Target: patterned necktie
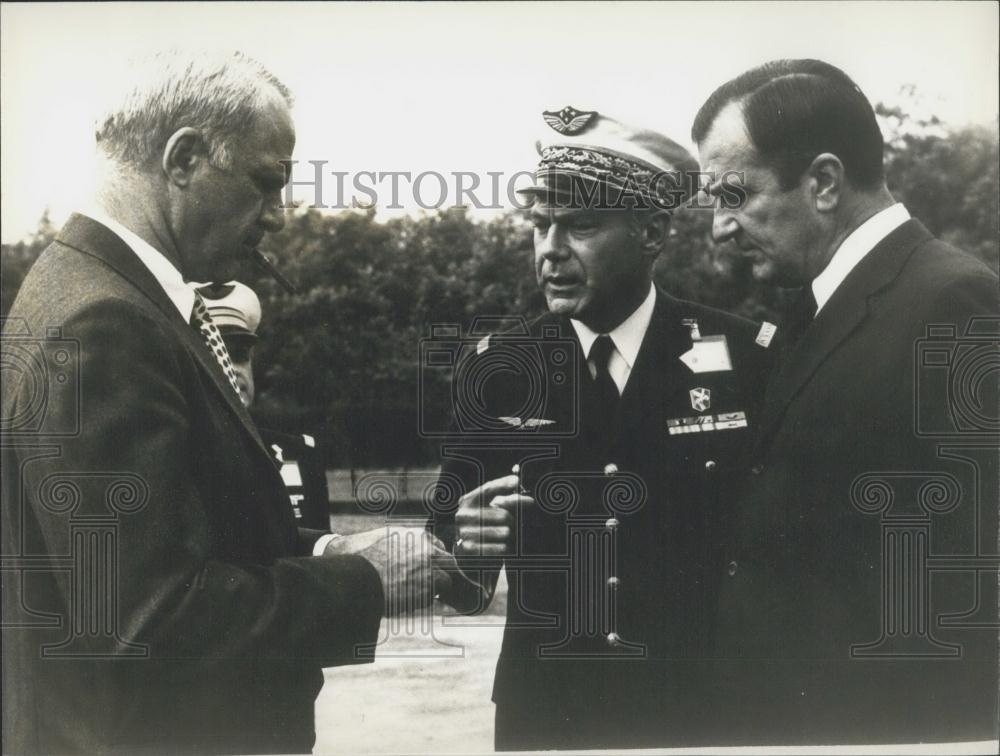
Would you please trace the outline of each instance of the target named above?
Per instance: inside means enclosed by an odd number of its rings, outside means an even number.
[[[236,376],[228,351],[217,327],[214,323],[200,294],[195,291],[195,300],[191,320],[193,325],[197,327],[204,339],[206,344],[212,352],[237,396],[241,397]]]
[[[617,419],[620,396],[618,389],[609,371],[609,360],[615,349],[614,341],[607,335],[600,335],[593,344],[590,351],[589,359],[593,362],[595,369],[594,384],[597,390],[598,410],[595,414],[595,429],[601,436],[613,436],[616,430]]]

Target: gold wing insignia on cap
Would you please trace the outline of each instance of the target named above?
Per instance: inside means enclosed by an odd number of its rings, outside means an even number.
[[[543,111],[543,118],[548,125],[561,134],[568,135],[574,135],[582,131],[586,128],[597,113],[596,111],[585,112],[579,111],[572,107],[568,106],[558,111]]]

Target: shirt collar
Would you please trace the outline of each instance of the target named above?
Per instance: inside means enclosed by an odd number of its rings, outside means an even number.
[[[909,219],[910,215],[902,204],[896,203],[874,215],[853,231],[841,244],[824,270],[813,281],[811,285],[817,304],[817,313],[827,303],[835,291],[859,262],[880,242],[893,231]]]
[[[105,226],[125,242],[150,272],[159,284],[186,322],[190,322],[195,299],[194,290],[185,282],[181,273],[164,255],[139,236],[98,208],[90,208],[82,213]]]
[[[656,298],[655,286],[651,282],[649,293],[643,302],[631,315],[608,334],[611,338],[617,351],[625,361],[630,370],[633,366],[652,317]],[[583,323],[575,319],[570,319],[571,323],[583,348],[584,355],[589,355],[593,343],[600,334],[595,332]]]

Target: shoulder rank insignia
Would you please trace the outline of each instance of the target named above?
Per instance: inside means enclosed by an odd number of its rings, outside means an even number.
[[[761,325],[760,329],[756,337],[755,342],[759,345],[765,348],[769,347],[777,329],[776,325],[765,320]]]
[[[520,417],[512,417],[502,416],[497,419],[515,428],[523,428],[527,429],[545,426],[555,424],[554,420],[539,418],[527,418],[522,420]]]
[[[703,412],[709,409],[711,405],[711,390],[706,388],[698,387],[690,390],[689,393],[692,408],[699,412]]]
[[[574,135],[584,130],[589,124],[593,117],[597,115],[596,111],[585,112],[577,110],[570,105],[558,111],[543,111],[543,117],[547,124],[559,133],[565,135]]]

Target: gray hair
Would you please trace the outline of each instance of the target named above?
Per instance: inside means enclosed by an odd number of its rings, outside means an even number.
[[[156,54],[129,68],[126,74],[128,80],[95,123],[96,143],[107,157],[118,163],[144,167],[158,160],[170,136],[180,128],[189,127],[199,130],[206,141],[210,163],[224,169],[231,168],[233,160],[233,143],[250,132],[266,106],[278,98],[290,107],[293,101],[289,89],[257,61],[240,52],[226,54],[208,53],[183,53],[173,50]]]

